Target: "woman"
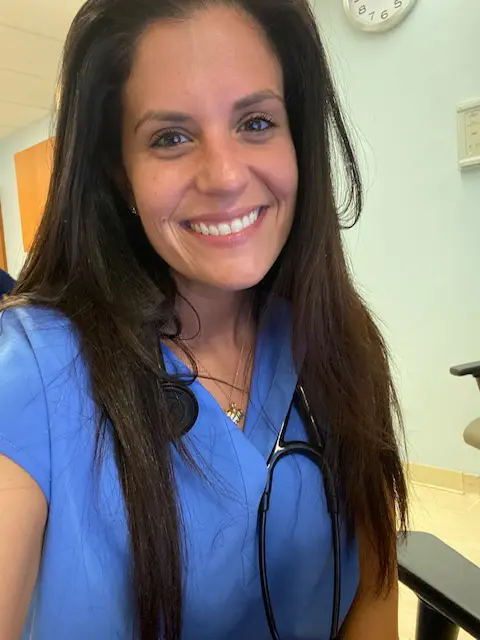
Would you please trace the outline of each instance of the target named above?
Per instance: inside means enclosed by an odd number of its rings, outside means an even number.
[[[350,203],[357,218],[361,202],[358,172],[334,92],[312,13],[304,0],[89,0],[74,19],[65,48],[53,173],[45,216],[14,296],[2,306],[0,349],[0,512],[9,515],[0,524],[0,640],[23,638],[215,640],[271,637],[263,602],[258,557],[257,512],[267,476],[266,462],[300,383],[317,426],[310,437],[325,442],[324,460],[330,469],[339,503],[341,575],[340,634],[350,640],[397,640],[396,517],[405,522],[405,486],[393,424],[398,411],[383,341],[351,282],[342,248],[340,224],[332,186],[331,144],[341,148],[350,183]],[[334,587],[331,521],[326,502],[325,477],[309,459],[290,455],[276,467],[266,533],[268,583],[276,626],[281,639],[329,639]],[[194,393],[199,412],[194,424],[184,425],[167,400],[165,383],[172,380]],[[291,411],[286,440],[306,440],[308,423],[295,403]]]

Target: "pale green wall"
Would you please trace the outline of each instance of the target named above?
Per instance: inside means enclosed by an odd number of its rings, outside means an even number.
[[[397,365],[400,390],[405,412],[410,458],[415,462],[480,474],[480,453],[462,442],[462,428],[480,413],[480,394],[472,380],[452,378],[448,371],[451,364],[480,359],[480,307],[478,258],[480,242],[480,170],[462,173],[457,169],[456,104],[471,98],[480,98],[480,36],[480,2],[420,0],[413,13],[399,28],[382,35],[366,35],[351,28],[344,16],[341,0],[316,0],[315,7],[330,54],[331,60],[355,134],[367,190],[364,218],[357,229],[346,234],[354,272],[365,296],[381,320]]]

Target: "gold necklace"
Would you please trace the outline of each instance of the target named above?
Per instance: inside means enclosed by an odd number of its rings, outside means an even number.
[[[232,400],[233,390],[237,388],[237,382],[246,342],[247,332],[246,332],[243,340],[238,362],[232,387],[229,396],[228,396],[218,382],[200,361],[198,361],[200,365],[228,401],[228,407],[223,409],[227,417],[236,425],[238,425],[245,415],[245,411],[236,405],[236,403]],[[247,328],[249,324],[251,315],[251,311],[248,317]],[[243,394],[248,393],[244,390],[241,390]]]
[[[246,338],[245,336],[239,358],[233,384],[231,387],[230,395],[227,394],[217,380],[199,360],[199,364],[208,376],[217,387],[227,400],[228,406],[223,410],[227,417],[237,426],[245,416],[245,411],[242,409],[232,400],[233,390],[237,388],[237,382],[244,349]],[[246,395],[246,391],[242,388],[241,392]],[[229,384],[225,382],[224,384]]]
[[[237,386],[237,382],[241,363],[242,363],[244,348],[246,340],[246,334],[245,334],[239,358],[235,375],[229,398],[229,403],[228,408],[224,410],[226,414],[232,421],[237,426],[244,417],[245,413],[241,408],[237,407],[236,403],[232,399],[233,391]],[[245,390],[242,391],[245,393]]]

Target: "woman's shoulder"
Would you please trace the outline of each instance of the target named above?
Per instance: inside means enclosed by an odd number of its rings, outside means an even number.
[[[20,306],[6,308],[0,312],[0,405],[7,406],[13,402],[12,411],[20,411],[22,407],[48,405],[55,401],[60,390],[64,396],[72,389],[78,390],[79,386],[84,386],[85,376],[85,367],[81,354],[79,339],[71,321],[62,314],[52,309],[30,306]]]
[[[0,360],[3,366],[8,364],[11,369],[21,365],[22,357],[29,353],[34,356],[37,366],[45,364],[68,360],[78,354],[79,344],[76,332],[70,320],[60,312],[49,308],[30,305],[31,306],[14,306],[0,311]],[[2,365],[1,370],[5,370]]]
[[[48,308],[32,306],[20,306],[6,308],[0,312],[0,404],[4,405],[9,404],[9,398],[15,398],[17,408],[34,403],[46,403],[48,409],[49,400],[55,399],[57,390],[61,387],[64,395],[72,385],[78,390],[79,382],[85,380],[85,368],[81,354],[80,345],[77,333],[71,321],[58,311]]]
[[[63,314],[57,310],[43,306],[42,305],[18,305],[10,306],[0,311],[0,338],[4,326],[18,330],[23,326],[23,331],[27,334],[37,331],[42,330],[71,332],[72,328],[71,321]]]
[[[56,311],[35,307],[10,307],[0,312],[0,454],[6,455],[26,470],[37,482],[42,489],[48,501],[50,493],[50,456],[54,442],[65,441],[68,430],[76,427],[76,421],[83,408],[79,402],[85,397],[81,388],[86,388],[84,367],[79,356],[78,340],[69,320]]]

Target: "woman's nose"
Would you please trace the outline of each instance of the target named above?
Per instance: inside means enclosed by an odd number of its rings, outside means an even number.
[[[233,195],[240,194],[246,187],[250,178],[250,170],[245,156],[246,152],[241,143],[231,139],[214,141],[205,146],[199,164],[197,172],[197,189],[203,193],[213,195]]]

